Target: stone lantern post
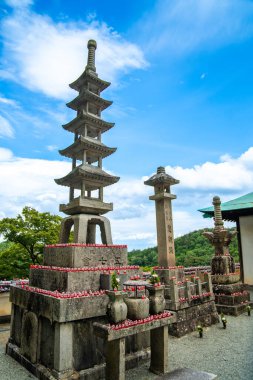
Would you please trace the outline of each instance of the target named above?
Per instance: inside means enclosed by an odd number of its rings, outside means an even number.
[[[157,173],[143,183],[147,184],[145,185],[154,186],[154,194],[148,198],[155,201],[156,213],[157,236],[158,252],[158,263],[160,267],[164,267],[175,266],[175,254],[174,241],[173,230],[172,211],[172,207],[171,200],[176,199],[176,195],[170,194],[170,186],[180,182],[166,173],[164,167],[157,167]]]

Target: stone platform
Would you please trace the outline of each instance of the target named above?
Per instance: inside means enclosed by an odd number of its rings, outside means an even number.
[[[105,266],[123,266],[128,265],[127,250],[127,245],[102,245],[70,244],[56,244],[54,245],[46,246],[44,250],[44,257],[43,264],[46,266],[50,266],[74,268],[90,267]]]
[[[107,278],[110,278],[110,274],[112,271],[119,272],[117,275],[121,280],[122,285],[128,278],[139,274],[139,267],[135,266],[107,267],[103,266],[99,267],[94,267],[91,269],[86,267],[80,268],[58,268],[36,265],[31,267],[30,272],[30,286],[36,287],[53,291],[57,290],[60,292],[75,292],[81,289],[92,290],[94,291],[102,289],[109,289],[109,287],[104,287]]]
[[[247,286],[246,284],[238,283],[231,284],[224,285],[226,284],[214,284],[213,287],[214,290],[216,307],[218,312],[223,314],[237,316],[245,312],[248,305],[252,306],[252,302],[250,300],[250,294],[248,290],[246,290]]]
[[[104,372],[106,352],[102,339],[94,335],[93,323],[108,324],[107,311],[109,298],[103,289],[110,288],[110,281],[112,272],[116,272],[118,277],[122,277],[122,282],[138,274],[139,266],[127,266],[127,246],[114,246],[74,244],[58,244],[45,247],[44,264],[32,266],[30,272],[30,285],[22,284],[11,287],[10,298],[12,305],[12,316],[10,338],[6,349],[7,353],[27,368],[40,379],[72,379],[76,378],[93,380],[101,378]],[[127,368],[131,368],[137,365],[142,359],[146,359],[149,355],[148,348],[150,344],[149,334],[145,332],[138,332],[126,338],[126,356]]]
[[[205,327],[210,326],[219,322],[219,319],[214,301],[208,301],[201,304],[195,305],[190,307],[179,310],[176,311],[177,321],[169,326],[169,334],[177,337],[181,337],[191,332],[196,331],[197,324],[200,324]]]

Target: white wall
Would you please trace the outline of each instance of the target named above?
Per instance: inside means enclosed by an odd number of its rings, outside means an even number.
[[[244,277],[244,281],[246,284],[253,285],[253,216],[244,216],[239,218],[241,234],[242,255],[243,259]]]

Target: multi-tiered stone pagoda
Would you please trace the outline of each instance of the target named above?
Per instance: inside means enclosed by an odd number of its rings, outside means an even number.
[[[11,287],[12,317],[10,337],[5,351],[18,361],[40,379],[93,380],[105,378],[109,380],[125,380],[125,369],[136,366],[151,355],[150,369],[156,373],[168,373],[168,325],[175,322],[174,314],[164,310],[164,306],[159,297],[154,297],[155,292],[164,289],[150,286],[143,280],[139,285],[140,267],[128,265],[127,245],[113,245],[109,221],[102,215],[112,209],[112,204],[103,202],[103,188],[116,182],[119,178],[111,175],[102,170],[102,160],[116,150],[101,143],[101,134],[110,129],[114,125],[101,119],[101,111],[112,103],[100,97],[100,92],[110,85],[97,77],[95,65],[95,56],[96,42],[92,40],[88,42],[88,63],[83,74],[70,86],[80,93],[68,106],[77,111],[76,118],[63,127],[75,135],[74,143],[59,153],[72,159],[72,170],[65,177],[55,180],[59,184],[69,187],[69,204],[60,205],[60,210],[70,216],[63,219],[59,244],[44,246],[43,265],[32,265],[30,269],[29,285],[23,283]],[[102,244],[96,244],[96,225],[100,226]],[[68,242],[70,231],[74,224],[74,242]],[[120,279],[119,292],[112,279]],[[150,295],[147,299],[144,288],[148,290]],[[122,290],[127,283],[128,289]],[[123,301],[129,296],[128,302]]]
[[[74,143],[66,148],[59,151],[62,156],[72,158],[72,170],[65,177],[55,180],[57,184],[69,187],[69,204],[60,204],[60,210],[69,216],[63,220],[60,241],[62,243],[67,243],[72,225],[74,224],[74,242],[92,244],[96,243],[96,225],[100,225],[102,243],[107,244],[112,244],[111,230],[109,220],[102,215],[113,209],[112,203],[105,203],[103,199],[103,187],[116,183],[120,178],[109,174],[102,169],[102,159],[108,156],[115,152],[116,148],[112,148],[108,147],[102,143],[102,134],[114,126],[114,124],[104,121],[101,117],[101,112],[110,106],[113,102],[103,99],[99,94],[111,84],[99,78],[96,72],[95,59],[96,41],[90,40],[88,43],[88,61],[84,72],[77,80],[70,84],[70,87],[79,93],[77,97],[66,105],[77,112],[76,117],[70,122],[62,127],[74,134]],[[79,191],[79,195],[75,196],[77,191]],[[82,163],[78,165],[78,160]]]

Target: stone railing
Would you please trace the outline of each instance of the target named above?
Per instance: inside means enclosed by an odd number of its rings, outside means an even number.
[[[211,277],[210,273],[205,272],[200,276],[191,275],[191,277],[183,280],[184,281],[178,281],[176,277],[170,278],[168,286],[168,297],[166,301],[166,307],[170,310],[177,310],[186,308],[190,306],[214,299],[212,287]]]
[[[200,266],[186,267],[184,268],[184,272],[187,277],[187,275],[196,274],[198,272],[206,272],[211,273],[211,266],[209,265],[205,266]],[[235,267],[237,271],[238,270],[240,269],[240,263],[235,263]]]

